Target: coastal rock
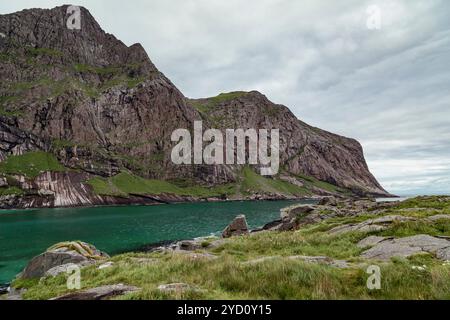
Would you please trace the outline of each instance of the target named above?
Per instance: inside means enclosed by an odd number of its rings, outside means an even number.
[[[228,238],[242,235],[249,234],[249,230],[246,219],[245,215],[239,215],[232,221],[230,225],[228,225],[226,229],[223,231],[222,236],[224,238]]]
[[[48,249],[46,252],[32,259],[25,268],[23,272],[19,276],[20,278],[25,279],[39,278],[45,276],[46,272],[56,267],[72,264],[83,266],[90,264],[94,264],[99,261],[109,258],[107,254],[98,250],[92,245],[80,241],[76,242],[65,242],[57,244]],[[65,268],[61,267],[60,269],[55,269],[51,272],[58,272]]]
[[[105,300],[119,296],[139,291],[140,289],[134,286],[129,286],[121,284],[115,285],[108,285],[94,288],[64,295],[56,298],[50,300]]]
[[[414,254],[428,252],[426,253],[436,254],[437,259],[445,260],[449,260],[450,256],[450,240],[425,235],[416,235],[416,236],[394,239],[388,239],[380,242],[370,249],[362,253],[361,257],[369,259],[388,260],[393,257],[408,257]]]
[[[312,205],[304,204],[297,204],[280,210],[280,215],[282,220],[289,219],[296,219],[306,215],[311,212],[315,210],[317,207]]]
[[[186,240],[178,242],[177,247],[178,250],[185,251],[193,251],[202,249],[202,243],[198,241],[192,240]]]

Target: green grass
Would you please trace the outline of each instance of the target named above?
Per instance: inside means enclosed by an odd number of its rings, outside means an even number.
[[[151,179],[146,179],[132,174],[128,172],[123,172],[109,179],[95,178],[87,182],[94,188],[94,192],[100,195],[128,195],[132,194],[149,195],[172,194],[182,196],[191,196],[200,198],[217,197],[229,197],[238,194],[250,195],[256,192],[258,193],[283,194],[287,196],[298,197],[312,195],[308,190],[278,179],[272,179],[260,176],[247,166],[243,171],[239,182],[232,184],[221,185],[210,187],[205,187],[197,185],[193,181],[176,180],[171,182]]]
[[[296,196],[302,196],[311,195],[311,193],[305,188],[293,185],[293,184],[275,178],[273,179],[264,177],[258,174],[248,167],[245,167],[242,172],[243,180],[241,184],[241,189],[242,193],[248,194],[253,192],[276,193],[280,192],[287,195]]]
[[[24,193],[24,191],[17,187],[16,187],[12,186],[14,187],[0,188],[0,196],[17,195],[23,195]]]
[[[37,177],[41,173],[47,171],[51,171],[58,172],[65,171],[65,169],[58,161],[55,156],[49,153],[43,152],[37,151],[39,152],[29,152],[19,156],[10,156],[4,161],[0,163],[0,173],[7,174],[19,174],[31,178]]]
[[[202,113],[206,113],[212,109],[210,108],[214,108],[222,103],[230,101],[239,98],[248,94],[248,92],[240,91],[235,91],[237,92],[222,93],[217,96],[213,97],[207,98],[205,102],[203,102],[196,100],[191,100],[189,101],[192,106],[198,111]]]
[[[198,186],[181,187],[166,181],[146,179],[136,176],[128,172],[123,172],[109,179],[98,178],[90,179],[87,183],[91,185],[96,193],[100,195],[113,195],[127,196],[131,194],[146,195],[150,195],[171,194],[183,196],[208,197],[219,197],[234,194],[235,192],[234,186],[230,185],[214,186],[216,187],[209,188]]]
[[[348,193],[349,191],[329,183],[322,181],[319,180],[313,177],[304,175],[297,175],[297,177],[301,179],[307,187],[311,188],[312,187],[316,187],[330,192],[337,193]]]

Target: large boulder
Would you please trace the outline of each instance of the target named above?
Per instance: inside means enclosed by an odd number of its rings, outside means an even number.
[[[47,272],[52,269],[55,270],[62,266],[73,264],[83,266],[96,263],[110,257],[107,254],[97,249],[92,245],[79,241],[74,241],[72,242],[67,242],[59,243],[51,247],[45,252],[31,260],[19,276],[20,278],[25,279],[40,278],[46,276]]]
[[[231,224],[226,227],[222,234],[223,239],[224,238],[230,238],[230,237],[243,235],[249,233],[249,230],[245,215],[239,215],[233,220]]]
[[[296,219],[305,216],[315,210],[317,207],[312,205],[306,204],[297,204],[299,205],[294,205],[280,210],[280,215],[282,220],[287,220]]]
[[[387,239],[376,243],[374,247],[362,253],[362,257],[370,259],[387,260],[393,257],[408,257],[420,253],[428,253],[435,254],[437,258],[446,261],[450,260],[450,240],[444,238],[440,238],[427,235],[418,235],[414,236],[396,239]]]

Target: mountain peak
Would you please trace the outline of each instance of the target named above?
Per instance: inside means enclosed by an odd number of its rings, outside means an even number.
[[[112,35],[105,32],[86,8],[80,6],[80,29],[72,29],[68,27],[68,21],[72,14],[68,9],[70,5],[64,5],[50,9],[29,9],[14,13],[4,15],[0,15],[0,33],[5,35],[0,41],[0,46],[4,50],[10,48],[50,49],[59,52],[59,56],[66,63],[78,63],[96,66],[107,66],[140,63],[147,64],[144,68],[147,72],[156,71],[145,51],[139,43],[129,47]],[[131,59],[138,59],[137,62]]]

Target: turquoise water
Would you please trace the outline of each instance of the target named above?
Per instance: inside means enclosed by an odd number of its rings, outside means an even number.
[[[81,240],[93,244],[98,248],[110,254],[114,254],[135,249],[147,244],[163,241],[189,239],[201,236],[205,236],[222,231],[237,214],[245,214],[251,228],[259,227],[278,218],[280,209],[293,203],[288,201],[276,201],[274,202],[242,202],[181,204],[150,206],[103,207],[85,208],[44,209],[32,210],[0,211],[0,284],[11,281],[23,268],[30,259],[46,250],[50,246],[61,241],[74,240]]]

